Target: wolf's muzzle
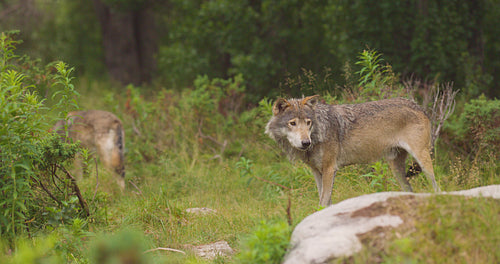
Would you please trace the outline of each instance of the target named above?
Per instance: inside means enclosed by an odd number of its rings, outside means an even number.
[[[306,150],[311,146],[311,142],[308,138],[307,140],[303,140],[301,141],[302,147],[300,147],[304,150]]]

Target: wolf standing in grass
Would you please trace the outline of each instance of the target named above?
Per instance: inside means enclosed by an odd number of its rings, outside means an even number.
[[[414,157],[431,183],[435,191],[440,191],[435,180],[430,153],[431,131],[431,124],[426,114],[415,102],[400,98],[348,105],[331,105],[320,103],[317,96],[311,96],[300,99],[278,99],[273,106],[273,115],[266,127],[266,132],[288,155],[292,160],[300,159],[310,166],[316,181],[321,205],[326,206],[331,204],[331,197],[335,174],[338,169],[344,166],[352,164],[370,163],[385,157],[403,190],[413,191],[405,176],[405,161],[408,153]]]
[[[90,150],[95,151],[100,158],[101,162],[107,167],[113,170],[119,176],[117,180],[120,187],[124,190],[125,184],[124,178],[125,176],[124,159],[125,137],[122,122],[113,114],[109,112],[97,110],[91,110],[87,111],[69,112],[67,120],[58,121],[52,129],[62,136],[70,138],[75,141],[80,141],[82,146]]]

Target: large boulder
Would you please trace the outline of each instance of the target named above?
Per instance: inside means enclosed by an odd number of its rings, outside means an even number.
[[[363,242],[367,234],[374,236],[384,236],[384,231],[395,228],[411,221],[411,217],[407,215],[412,213],[412,203],[416,203],[420,199],[424,199],[433,194],[402,192],[385,192],[365,195],[349,199],[328,207],[309,216],[296,226],[291,236],[291,249],[287,254],[283,263],[287,264],[324,263],[336,258],[350,256],[359,251],[363,248]],[[461,191],[444,193],[438,195],[454,195],[491,197],[500,200],[500,184]]]

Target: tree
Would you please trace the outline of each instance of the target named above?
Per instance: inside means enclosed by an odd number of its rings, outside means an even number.
[[[101,27],[102,41],[105,64],[111,77],[123,84],[133,84],[138,85],[151,81],[152,73],[157,65],[154,57],[158,48],[155,23],[153,9],[153,1],[143,0],[117,1],[107,0],[93,0],[94,7]]]

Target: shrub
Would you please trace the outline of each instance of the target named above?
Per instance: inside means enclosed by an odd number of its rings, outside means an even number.
[[[254,264],[263,263],[280,263],[286,252],[289,242],[291,231],[287,223],[283,221],[277,222],[269,222],[263,221],[256,228],[254,232],[242,240],[241,249],[240,253],[235,257],[237,263],[250,263]]]
[[[72,159],[77,150],[77,145],[69,145],[58,140],[46,129],[55,120],[51,120],[51,111],[63,113],[77,105],[75,99],[76,94],[70,82],[72,69],[68,69],[67,65],[61,62],[54,64],[53,70],[55,74],[47,75],[50,80],[51,88],[55,90],[53,97],[56,105],[50,109],[45,105],[45,100],[40,98],[37,93],[33,73],[39,71],[24,71],[19,57],[14,52],[16,45],[20,42],[14,39],[15,33],[0,33],[0,106],[1,112],[0,119],[1,123],[0,130],[0,233],[3,238],[12,240],[27,227],[43,225],[44,218],[40,214],[44,211],[44,207],[53,205],[45,202],[49,200],[60,209],[65,206],[63,201],[70,201],[74,188],[67,188],[77,186],[66,177],[57,177],[56,171],[63,169],[61,165],[66,161]],[[66,189],[55,185],[58,178],[60,186],[66,185]],[[60,193],[51,192],[51,187]]]
[[[455,143],[466,151],[472,160],[480,159],[484,159],[488,157],[492,157],[497,160],[500,158],[500,100],[488,100],[484,95],[465,104],[464,109],[458,119],[458,122],[450,124],[450,128],[456,131]]]

